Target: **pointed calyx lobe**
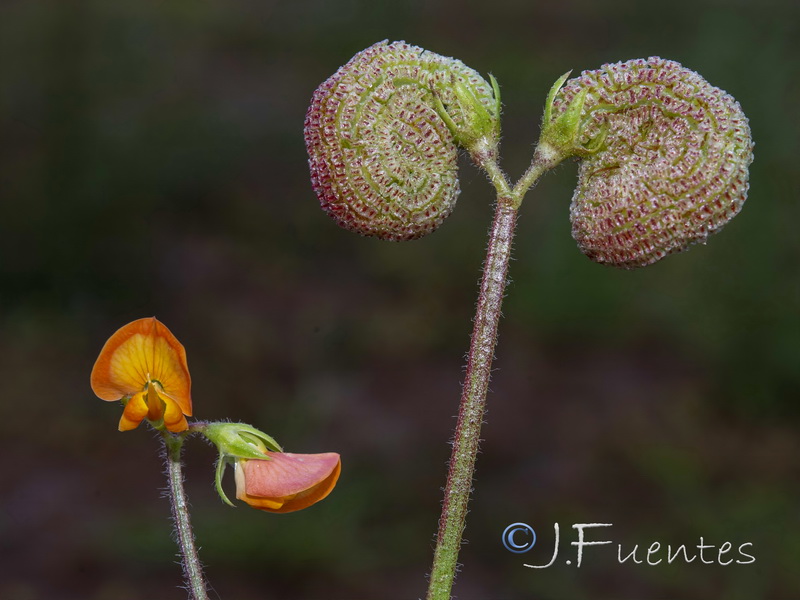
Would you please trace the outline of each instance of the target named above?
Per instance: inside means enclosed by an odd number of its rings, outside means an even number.
[[[748,168],[753,158],[753,144],[747,119],[733,97],[705,81],[701,76],[675,62],[654,57],[606,65],[568,81],[555,98],[552,109],[554,118],[576,104],[572,101],[583,95],[581,119],[574,153],[580,156],[579,180],[571,204],[572,233],[582,251],[594,261],[624,268],[645,266],[696,243],[702,243],[740,211],[748,192]]]
[[[495,95],[496,88],[461,62],[400,42],[388,43],[384,40],[358,53],[315,91],[305,121],[305,137],[313,186],[323,209],[342,227],[362,234],[389,240],[404,240],[418,238],[436,229],[453,208],[459,192],[457,173],[457,149],[492,146],[499,134],[499,104]]]

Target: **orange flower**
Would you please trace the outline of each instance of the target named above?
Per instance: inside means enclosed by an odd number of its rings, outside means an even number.
[[[93,368],[91,376],[91,388],[98,397],[106,401],[124,401],[125,407],[118,426],[120,431],[135,429],[145,417],[157,428],[164,427],[173,432],[184,431],[189,427],[185,416],[192,416],[192,404],[190,392],[191,380],[187,364],[185,349],[164,324],[153,317],[136,320],[126,325],[113,334],[105,344]]]
[[[300,510],[312,505],[326,497],[334,488],[341,472],[341,461],[338,453],[309,454],[299,454],[265,451],[270,460],[259,460],[237,459],[235,465],[235,474],[237,498],[244,501],[255,508],[275,513],[286,513]]]

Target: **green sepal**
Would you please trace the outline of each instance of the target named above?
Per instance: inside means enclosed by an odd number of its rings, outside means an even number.
[[[216,445],[221,455],[225,457],[265,460],[269,458],[263,453],[267,450],[282,452],[280,445],[269,435],[247,424],[221,422],[208,425],[202,432],[210,441]]]
[[[585,88],[578,92],[563,112],[554,119],[553,112],[553,106],[555,98],[571,72],[567,72],[555,82],[548,94],[543,117],[542,131],[539,142],[539,147],[542,153],[550,156],[556,163],[570,156],[587,157],[600,151],[605,147],[604,143],[608,130],[606,122],[601,125],[601,132],[586,143],[580,143],[581,131],[583,124],[586,99],[589,89]]]
[[[603,140],[599,140],[595,147],[594,141],[588,146],[583,146],[578,143],[580,136],[581,122],[588,89],[581,90],[571,101],[565,110],[557,116],[553,117],[553,104],[558,93],[570,75],[571,70],[560,77],[551,88],[548,94],[544,110],[542,130],[538,146],[547,147],[549,152],[562,159],[572,155],[585,156],[598,150]]]
[[[229,461],[221,453],[216,465],[215,487],[218,494],[225,503],[235,508],[235,505],[229,499],[225,493],[222,486],[222,478],[226,467]]]
[[[496,148],[500,130],[500,99],[499,86],[495,78],[490,75],[494,98],[494,104],[488,109],[479,99],[469,84],[458,80],[455,75],[451,75],[450,88],[455,96],[457,112],[459,116],[457,124],[453,117],[453,107],[449,109],[443,103],[441,94],[434,86],[432,90],[436,109],[450,131],[458,145],[473,153],[479,147],[488,145]]]
[[[552,120],[552,110],[556,95],[569,77],[572,71],[570,70],[564,74],[554,83],[549,92],[546,101],[543,119],[543,128],[547,126]]]
[[[492,86],[495,103],[494,109],[496,121],[496,127],[498,136],[499,135],[500,129],[500,116],[502,108],[500,91],[499,84],[497,80],[493,74],[489,74],[490,82]]]

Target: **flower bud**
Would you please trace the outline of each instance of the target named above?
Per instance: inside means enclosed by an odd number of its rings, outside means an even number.
[[[436,229],[453,208],[459,192],[457,173],[458,144],[473,152],[487,152],[496,146],[499,135],[499,99],[492,93],[498,89],[461,62],[400,42],[388,43],[384,40],[357,54],[315,91],[305,119],[305,137],[313,187],[324,211],[343,227],[362,234],[389,240],[404,240],[418,238]]]
[[[565,113],[579,96],[582,106],[580,127],[573,153],[583,157],[579,169],[579,180],[571,204],[572,233],[582,251],[594,261],[624,268],[647,266],[669,254],[683,251],[692,244],[703,243],[740,211],[748,192],[748,168],[753,159],[753,144],[747,119],[733,97],[705,81],[701,76],[675,62],[653,57],[606,65],[567,82],[554,99],[553,114]]]

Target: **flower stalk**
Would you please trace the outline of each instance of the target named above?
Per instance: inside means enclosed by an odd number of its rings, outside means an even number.
[[[183,485],[183,480],[181,456],[182,447],[185,436],[162,432],[162,439],[165,445],[166,457],[166,472],[168,479],[168,491],[174,524],[175,537],[180,549],[181,559],[186,587],[190,594],[190,600],[208,600],[207,587],[195,544],[193,530],[191,525],[189,508]]]

